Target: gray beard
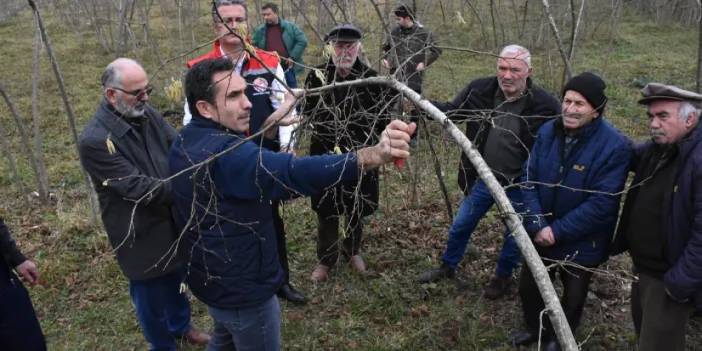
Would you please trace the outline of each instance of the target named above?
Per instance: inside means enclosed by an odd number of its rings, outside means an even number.
[[[118,101],[115,107],[115,110],[125,117],[130,118],[143,117],[145,110],[145,104],[141,107],[131,106],[133,107],[125,106],[122,101]]]

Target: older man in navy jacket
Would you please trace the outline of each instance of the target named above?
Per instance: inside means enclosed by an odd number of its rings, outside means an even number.
[[[652,140],[636,147],[633,168],[635,174],[632,189],[627,196],[613,249],[614,254],[629,250],[638,280],[632,282],[631,297],[632,313],[640,351],[657,350],[685,350],[685,328],[695,305],[702,310],[702,132],[699,126],[700,106],[702,102],[702,95],[671,86],[658,83],[649,83],[642,91],[643,97],[638,103],[646,105]]]
[[[275,293],[283,283],[283,273],[278,257],[271,205],[272,200],[285,199],[297,193],[308,195],[318,193],[337,182],[356,181],[363,170],[375,168],[396,158],[408,158],[410,136],[416,126],[394,121],[387,126],[376,146],[363,148],[354,153],[296,158],[292,154],[272,152],[251,141],[248,135],[251,104],[244,93],[246,82],[234,72],[231,59],[204,60],[196,65],[186,75],[186,94],[194,120],[181,131],[172,147],[169,160],[172,173],[177,174],[172,186],[177,210],[176,219],[184,234],[184,243],[189,253],[188,283],[194,295],[207,304],[215,323],[215,332],[207,350],[278,350],[280,346],[280,310]],[[284,105],[291,110],[294,105],[292,95],[288,94]]]
[[[577,328],[584,306],[592,271],[587,269],[595,267],[607,259],[608,248],[616,225],[621,193],[627,177],[631,152],[628,140],[604,119],[603,112],[607,99],[604,93],[606,85],[597,75],[587,72],[572,78],[563,89],[562,118],[550,121],[541,128],[527,163],[524,178],[526,187],[523,192],[527,212],[524,216],[524,225],[549,269],[552,281],[558,273],[564,287],[561,301],[567,320],[573,330]],[[523,345],[534,342],[538,338],[540,325],[545,327],[545,350],[560,350],[551,325],[547,318],[540,322],[540,313],[545,307],[531,272],[525,266],[521,273],[519,290],[528,331],[512,334],[512,344]]]

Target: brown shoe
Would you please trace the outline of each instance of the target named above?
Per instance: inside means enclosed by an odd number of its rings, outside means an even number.
[[[366,272],[366,267],[365,263],[363,259],[360,255],[354,255],[350,257],[349,263],[352,269],[359,273],[362,273]]]
[[[503,296],[508,292],[512,282],[512,277],[502,277],[494,276],[490,281],[486,287],[484,291],[484,296],[489,299],[494,300],[499,298]]]
[[[202,346],[206,346],[210,340],[210,335],[206,333],[195,328],[190,328],[183,337],[184,340],[190,344],[195,345]]]
[[[318,264],[314,269],[312,273],[311,274],[310,279],[314,282],[319,283],[328,280],[329,273],[330,267],[323,264]]]

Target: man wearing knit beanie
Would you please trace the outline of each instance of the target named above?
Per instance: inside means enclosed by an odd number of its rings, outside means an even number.
[[[623,188],[627,177],[631,153],[628,140],[605,120],[602,113],[607,101],[604,91],[606,86],[602,79],[591,73],[584,73],[570,79],[563,89],[562,118],[550,121],[540,129],[527,164],[523,183],[526,187],[523,191],[527,212],[523,215],[525,228],[530,235],[553,280],[557,272],[563,285],[562,306],[571,328],[575,330],[579,323],[583,310],[593,269],[605,261],[616,223],[620,200],[619,194]],[[547,317],[541,320],[540,314],[544,309],[544,304],[531,272],[526,267],[521,270],[519,290],[527,330],[512,334],[510,342],[515,345],[527,345],[537,340],[543,334],[545,350],[560,350],[552,327]],[[551,263],[566,260],[575,264],[567,267]],[[545,332],[540,334],[540,325],[545,328]]]

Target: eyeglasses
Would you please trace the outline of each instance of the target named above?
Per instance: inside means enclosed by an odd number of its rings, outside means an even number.
[[[222,17],[222,19],[220,22],[219,18],[216,18],[216,22],[219,23],[225,23],[231,26],[232,25],[236,23],[244,23],[248,20],[247,19],[246,17]]]
[[[123,89],[116,87],[109,87],[112,89],[117,90],[124,93],[140,99],[144,98],[146,96],[151,94],[154,88],[150,85],[147,85],[145,88],[132,91],[127,91]]]

